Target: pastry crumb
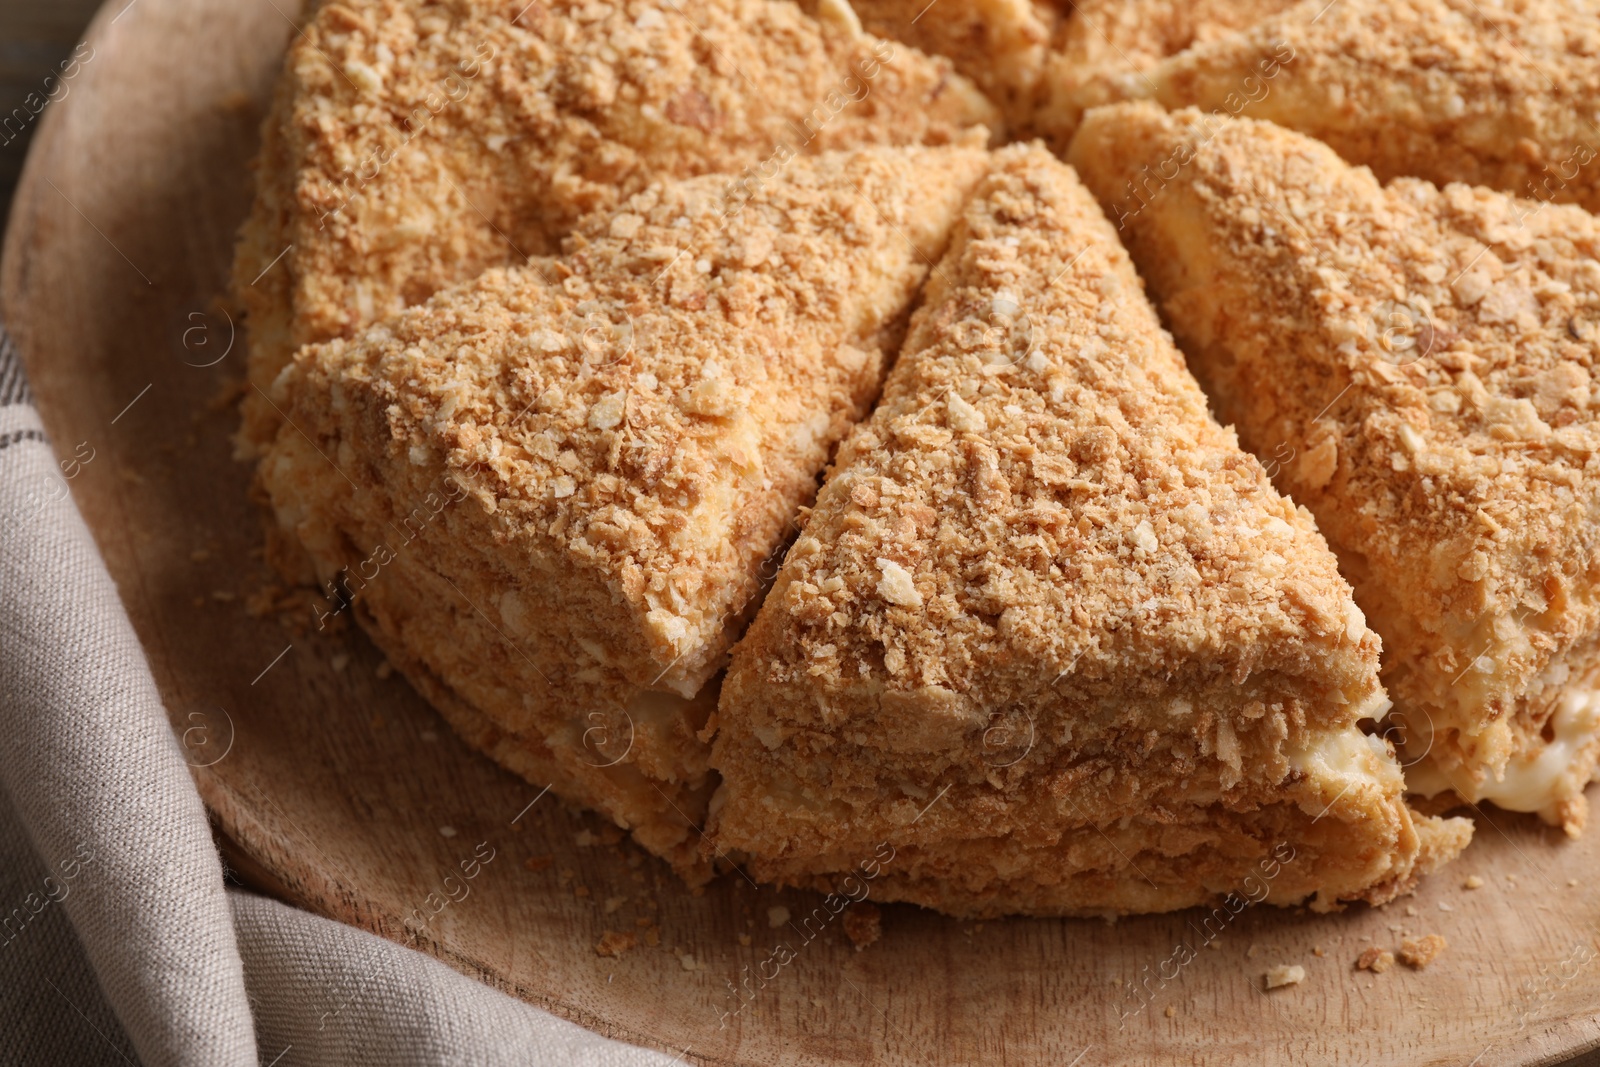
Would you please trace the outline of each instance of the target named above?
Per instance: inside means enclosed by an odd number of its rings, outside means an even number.
[[[1367,970],[1377,974],[1384,973],[1392,967],[1395,961],[1395,955],[1388,950],[1373,946],[1363,951],[1356,963],[1357,969]]]
[[[790,921],[790,910],[780,905],[767,908],[767,915],[769,928],[780,928]]]
[[[1482,887],[1485,883],[1484,879],[1477,875],[1470,875],[1463,881],[1463,888],[1470,890],[1474,890]]]
[[[638,941],[637,935],[630,932],[626,933],[606,930],[594,948],[598,956],[615,958],[619,957],[636,946]]]
[[[1408,966],[1419,970],[1424,968],[1435,960],[1447,947],[1447,939],[1441,935],[1431,934],[1418,939],[1404,939],[1399,954],[1399,959]]]
[[[881,935],[881,912],[876,906],[863,901],[845,912],[843,918],[843,928],[848,938],[858,951],[878,941]]]
[[[1264,976],[1265,988],[1269,990],[1298,984],[1304,981],[1306,974],[1305,968],[1300,965],[1278,965],[1269,969]]]

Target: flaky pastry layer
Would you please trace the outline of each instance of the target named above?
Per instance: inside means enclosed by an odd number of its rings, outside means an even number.
[[[1416,816],[1404,804],[1401,772],[1388,746],[1357,723],[1383,714],[1377,646],[1309,515],[1273,491],[1265,472],[1206,411],[1205,399],[1144,296],[1131,262],[1090,194],[1040,147],[1006,148],[968,206],[873,415],[846,439],[807,523],[730,667],[718,706],[712,762],[724,781],[712,804],[710,842],[768,880],[824,885],[884,841],[907,859],[881,882],[882,893],[959,913],[1157,911],[1218,900],[1282,841],[1301,849],[1301,862],[1274,887],[1274,901],[1386,900],[1465,843],[1467,825]]]
[[[1493,798],[1579,831],[1587,809],[1581,793],[1600,753],[1600,731],[1569,745],[1570,719],[1553,720],[1569,692],[1593,688],[1600,673],[1600,433],[1591,386],[1600,336],[1600,223],[1585,211],[1473,188],[1400,179],[1385,187],[1322,144],[1264,121],[1220,119],[1191,109],[1170,115],[1145,103],[1096,110],[1088,116],[1069,154],[1115,218],[1223,420],[1274,470],[1277,485],[1313,511],[1384,643],[1384,679],[1405,725],[1408,758],[1425,758],[1466,798]],[[1495,792],[1509,765],[1537,758],[1559,731],[1572,759],[1538,791]]]

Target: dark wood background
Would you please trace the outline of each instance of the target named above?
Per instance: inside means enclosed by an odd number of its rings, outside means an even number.
[[[30,92],[44,96],[46,78],[59,72],[61,62],[71,55],[87,24],[100,5],[100,0],[0,0],[0,120],[25,104]],[[23,133],[7,142],[0,136],[0,207],[0,229],[4,226],[20,170],[38,121],[34,116],[27,124]],[[125,3],[129,0],[111,0],[115,3]]]

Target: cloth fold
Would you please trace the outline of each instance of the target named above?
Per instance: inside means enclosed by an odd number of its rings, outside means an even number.
[[[545,1064],[583,1062],[618,1067],[671,1064],[666,1056],[613,1042],[458,974],[423,954],[261,897],[227,889],[205,815],[139,642],[95,544],[70,495],[71,458],[57,463],[9,338],[0,336],[0,1064],[132,1064],[219,1067],[253,1064]]]

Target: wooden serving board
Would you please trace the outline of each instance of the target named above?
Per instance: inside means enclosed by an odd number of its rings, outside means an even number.
[[[1019,920],[973,924],[898,905],[884,908],[882,941],[858,953],[836,929],[805,945],[792,928],[769,928],[770,907],[809,913],[819,898],[754,887],[733,874],[692,895],[660,864],[466,748],[360,636],[299,633],[249,610],[248,598],[270,580],[259,558],[259,519],[247,495],[249,469],[231,460],[232,392],[242,375],[242,347],[222,302],[233,234],[248,206],[256,127],[291,26],[286,0],[112,0],[90,30],[93,58],[81,66],[68,97],[48,107],[13,209],[1,280],[4,316],[23,355],[72,490],[115,575],[218,825],[244,854],[240,862],[296,904],[428,951],[453,967],[603,1033],[711,1064],[1407,1064],[1544,1065],[1600,1047],[1600,829],[1574,844],[1529,818],[1492,811],[1479,817],[1478,839],[1464,858],[1407,902],[1329,917],[1248,907],[1205,949],[1197,917],[1185,914],[1117,922]],[[1352,963],[1367,946],[1397,947],[1403,933],[1446,935],[1450,948],[1425,971],[1357,972]],[[782,943],[794,957],[753,995],[731,991]],[[605,931],[647,933],[660,935],[613,959],[595,952]],[[1304,983],[1266,993],[1261,978],[1272,964],[1302,964]]]

